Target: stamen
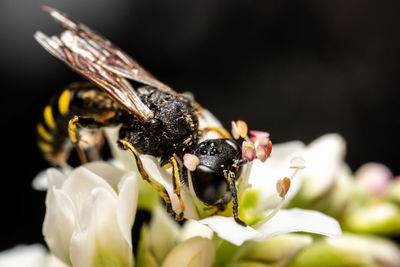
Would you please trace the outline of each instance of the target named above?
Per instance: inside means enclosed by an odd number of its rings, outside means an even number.
[[[268,132],[258,131],[250,131],[250,141],[253,141],[251,142],[256,143],[257,140],[259,144],[263,146],[266,146],[269,140],[269,138],[270,134]]]
[[[281,198],[285,197],[289,190],[291,183],[291,179],[287,177],[285,177],[282,181],[281,179],[277,181],[276,188],[278,193]]]
[[[256,149],[256,156],[261,162],[265,162],[267,159],[267,151],[265,146],[259,145],[258,145]]]
[[[243,120],[238,120],[236,123],[238,130],[239,136],[243,138],[245,138],[247,135],[248,130],[248,126],[247,126],[246,122],[242,121]]]
[[[297,169],[304,169],[305,167],[305,160],[301,157],[295,157],[291,159],[290,164],[290,168]]]
[[[239,131],[239,130],[236,123],[233,121],[231,122],[231,126],[232,130],[231,128],[232,135],[234,139],[238,139],[240,138]]]
[[[302,169],[303,168],[299,168],[299,166],[304,168],[304,164],[305,162],[303,158],[297,157],[298,158],[293,158],[291,161],[291,167],[296,165],[296,167],[293,173],[290,177],[286,177],[277,181],[276,188],[278,193],[281,198],[279,202],[275,208],[263,219],[254,225],[254,227],[258,228],[257,227],[262,225],[276,215],[283,205],[285,200],[285,198],[290,188],[291,182],[294,178],[298,171]],[[292,164],[293,162],[296,163],[303,163],[301,164]],[[270,145],[271,149],[272,147],[272,142]],[[267,146],[267,151],[268,149],[268,144]]]
[[[243,161],[245,159],[250,162],[254,160],[256,156],[256,151],[253,143],[249,141],[243,141],[242,146],[242,157]]]
[[[196,156],[192,154],[186,153],[183,157],[184,166],[189,170],[192,171],[194,171],[199,164],[199,158]]]
[[[272,151],[272,142],[269,140],[267,143],[266,149],[267,153],[267,159],[269,157]]]

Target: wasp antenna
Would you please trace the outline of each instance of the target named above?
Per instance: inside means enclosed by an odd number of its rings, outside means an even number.
[[[238,202],[238,195],[236,186],[235,181],[236,177],[234,173],[235,172],[229,171],[229,173],[224,175],[228,182],[230,190],[232,194],[233,202],[233,215],[235,222],[242,226],[246,227],[247,225],[246,223],[242,221],[239,217],[238,210],[239,203]]]
[[[233,216],[235,221],[240,225],[245,227],[248,225],[244,222],[239,218],[238,209],[239,204],[238,203],[238,198],[236,186],[235,181],[235,175],[232,171],[230,174],[230,178],[232,186],[232,191],[231,189],[233,200]]]

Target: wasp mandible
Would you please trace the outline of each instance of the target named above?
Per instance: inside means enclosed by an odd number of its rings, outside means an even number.
[[[225,129],[216,127],[199,128],[199,120],[202,115],[202,109],[195,101],[177,92],[154,77],[128,55],[109,41],[78,21],[59,11],[46,6],[45,9],[64,30],[59,36],[49,37],[39,31],[33,36],[46,50],[90,82],[72,84],[58,94],[56,98],[44,109],[42,122],[38,124],[39,146],[47,160],[56,165],[64,164],[69,154],[67,144],[73,144],[83,163],[87,161],[87,155],[81,145],[81,129],[101,129],[108,126],[121,125],[117,142],[121,148],[132,152],[136,160],[137,167],[142,177],[157,190],[166,203],[167,211],[178,220],[183,220],[185,205],[181,197],[181,186],[187,186],[190,178],[196,197],[205,204],[223,211],[229,202],[233,200],[233,217],[238,224],[245,226],[238,214],[238,200],[236,183],[239,178],[242,166],[250,160],[246,154],[255,155],[256,149],[247,149],[245,145],[239,145]],[[180,210],[179,215],[172,209],[170,196],[163,191],[147,174],[139,157],[140,154],[147,154],[159,158],[161,167],[172,168],[172,179],[174,191],[179,200]],[[271,141],[261,145],[262,159],[271,153]],[[243,137],[247,135],[240,124],[234,124],[234,133]],[[220,138],[200,140],[209,131],[216,132]],[[127,78],[135,83],[136,89],[132,85]]]

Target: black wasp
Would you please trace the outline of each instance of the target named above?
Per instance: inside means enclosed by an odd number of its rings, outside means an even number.
[[[238,204],[236,182],[243,164],[241,148],[223,128],[209,127],[199,130],[199,119],[202,115],[201,107],[190,99],[176,92],[168,86],[156,79],[134,60],[106,39],[67,15],[49,7],[44,8],[64,30],[59,36],[48,37],[39,31],[35,35],[36,40],[50,53],[91,82],[72,84],[64,90],[44,109],[43,120],[37,126],[39,146],[47,160],[54,164],[62,165],[69,156],[67,142],[67,135],[77,150],[82,162],[87,162],[87,154],[81,146],[81,129],[100,129],[107,126],[121,125],[118,143],[122,149],[129,149],[135,156],[137,166],[144,180],[148,182],[158,191],[165,201],[168,212],[178,220],[182,220],[184,216],[184,204],[181,197],[181,185],[188,185],[188,179],[191,179],[196,196],[207,205],[223,210],[233,198],[233,215],[236,222],[241,225],[247,225],[238,217]],[[142,166],[139,154],[147,154],[160,158],[160,166],[173,168],[172,172],[174,189],[180,203],[181,212],[177,214],[172,210],[170,198],[150,178]],[[221,139],[210,139],[200,142],[200,137],[211,130],[221,135]],[[186,154],[193,161],[188,169],[184,161]],[[133,80],[138,85],[136,90],[127,79]]]

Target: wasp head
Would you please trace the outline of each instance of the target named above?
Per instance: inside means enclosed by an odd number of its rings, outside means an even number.
[[[211,139],[199,143],[194,151],[194,155],[198,158],[198,163],[194,170],[191,171],[191,177],[194,191],[199,199],[206,204],[211,205],[225,204],[229,202],[232,197],[231,191],[229,188],[229,183],[226,177],[227,173],[230,171],[234,173],[235,177],[239,177],[241,168],[236,165],[241,159],[241,148],[236,142],[230,139]]]

